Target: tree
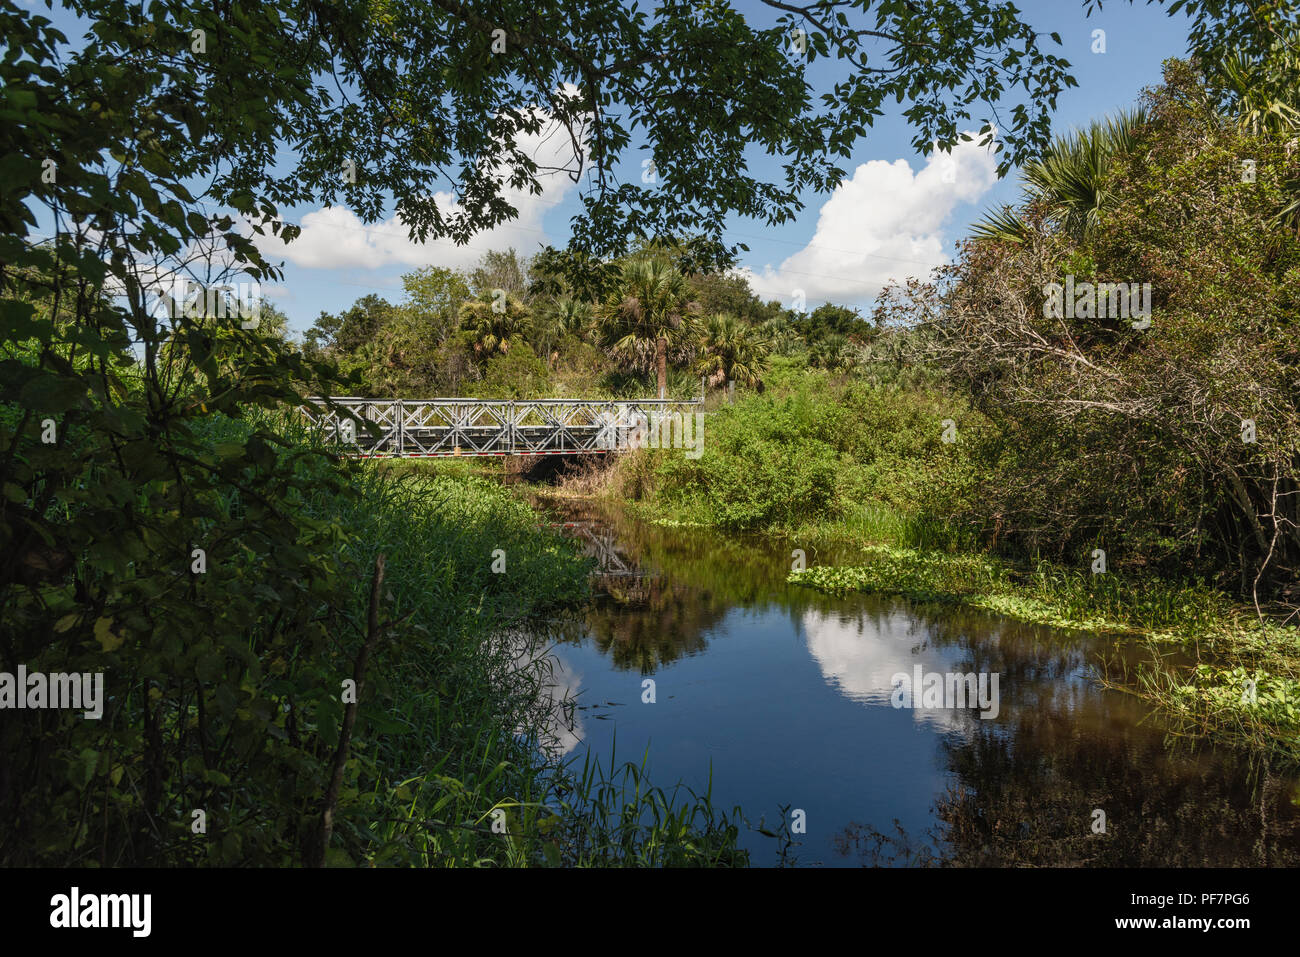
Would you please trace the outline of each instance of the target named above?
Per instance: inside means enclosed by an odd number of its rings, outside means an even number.
[[[641,259],[628,262],[623,266],[619,288],[607,300],[600,313],[601,340],[631,368],[655,372],[659,399],[666,397],[667,365],[670,349],[680,348],[688,339],[693,320],[694,303],[690,299],[691,288],[682,273],[664,261]]]
[[[540,398],[546,395],[550,385],[546,367],[526,341],[521,341],[507,352],[498,352],[487,355],[481,364],[482,378],[472,386],[470,394],[484,398],[503,399],[518,399]]]
[[[1300,112],[1295,105],[1295,85],[1300,75],[1300,58],[1295,44],[1300,43],[1300,31],[1293,30],[1288,37],[1279,38],[1275,48],[1255,59],[1236,51],[1210,72],[1212,81],[1217,80],[1227,101],[1225,112],[1235,115],[1242,128],[1256,135],[1266,132],[1293,134],[1300,126]]]
[[[809,349],[809,361],[812,366],[835,372],[845,371],[853,367],[858,360],[849,337],[839,333],[828,333],[815,340]]]
[[[273,303],[263,298],[256,303],[255,328],[259,335],[275,338],[286,344],[290,341],[290,331],[288,325],[289,320],[287,315]]]
[[[485,356],[495,353],[507,354],[514,344],[526,338],[531,331],[532,317],[530,310],[515,297],[485,298],[466,300],[461,307],[461,320],[472,341],[474,352]]]
[[[1132,150],[1135,130],[1146,121],[1145,112],[1139,109],[1119,112],[1112,117],[1091,123],[1087,129],[1059,137],[1043,155],[1026,163],[1021,172],[1025,181],[1026,204],[1061,227],[1065,235],[1075,242],[1082,240],[1087,231],[1094,227],[1113,198],[1106,185],[1112,157]],[[1033,232],[1020,216],[1007,207],[988,216],[973,227],[973,237],[989,241],[1025,242]]]
[[[800,350],[806,345],[800,330],[799,315],[791,310],[782,308],[778,301],[772,300],[767,305],[771,316],[758,327],[763,337],[770,343],[771,352],[782,355],[788,355]]]
[[[778,302],[772,301],[765,304],[753,292],[745,275],[737,273],[698,273],[690,276],[695,300],[699,303],[701,315],[724,314],[732,316],[747,325],[759,325],[770,320],[782,310]]]
[[[1300,130],[1300,114],[1295,101],[1295,87],[1300,78],[1300,31],[1288,3],[1261,7],[1246,0],[1197,0],[1170,6],[1172,16],[1180,5],[1193,20],[1189,38],[1193,51],[1192,66],[1200,72],[1203,84],[1197,95],[1209,105],[1207,111],[1228,119],[1256,136],[1268,132],[1293,136]],[[1068,235],[1077,241],[1094,225],[1109,200],[1103,186],[1112,156],[1130,150],[1134,129],[1146,121],[1142,111],[1123,111],[1103,121],[1094,121],[1087,130],[1056,139],[1044,153],[1025,162],[1022,171],[1026,184],[1026,203],[1038,213],[1063,222]],[[973,229],[974,238],[986,241],[1025,242],[1034,231],[1010,206],[987,214]],[[1300,233],[1300,181],[1292,182],[1291,197],[1276,217]],[[1102,0],[1087,0],[1087,10],[1102,9]]]
[[[417,315],[422,326],[426,327],[427,335],[435,346],[441,344],[457,327],[460,304],[472,295],[467,281],[459,272],[435,266],[426,266],[401,277],[406,296],[403,306]]]
[[[843,339],[854,339],[858,341],[867,341],[876,331],[861,315],[857,309],[826,303],[817,308],[805,318],[798,320],[797,324],[806,342],[812,347],[828,337],[837,336]]]
[[[571,249],[559,250],[549,246],[536,253],[529,265],[529,298],[553,299],[566,297],[585,302],[593,303],[603,301],[617,282],[620,270],[618,262],[602,260]]]
[[[1134,131],[1132,147],[1113,154],[1101,188],[1113,198],[1079,241],[1066,219],[1035,220],[1029,243],[967,243],[959,261],[941,272],[937,283],[914,283],[887,296],[892,317],[927,332],[929,358],[939,362],[997,429],[982,450],[986,530],[1033,553],[1077,559],[1101,541],[1122,549],[1127,561],[1218,577],[1222,584],[1261,601],[1280,594],[1300,565],[1300,396],[1295,387],[1300,368],[1294,301],[1300,244],[1271,224],[1271,215],[1300,166],[1284,135],[1254,136],[1247,125],[1206,121],[1204,79],[1187,63],[1169,61],[1162,86],[1145,94],[1149,120]],[[1059,311],[1046,308],[1049,287],[1071,273],[1096,306]],[[1133,298],[1102,291],[1119,283],[1151,286],[1144,313],[1130,315]],[[1258,158],[1257,181],[1242,183],[1238,156]]]
[[[323,311],[304,337],[310,348],[318,352],[336,357],[353,353],[372,341],[380,329],[391,320],[394,307],[380,296],[371,294],[360,298],[349,308],[337,316]]]
[[[380,397],[410,397],[434,395],[443,387],[451,351],[443,347],[458,329],[460,303],[469,296],[468,285],[458,272],[438,267],[427,266],[401,276],[406,298],[396,306],[373,294],[360,297],[350,308],[336,316],[323,312],[304,337],[304,349],[310,357],[334,359],[342,372],[359,377],[358,394]]]
[[[522,299],[527,297],[530,286],[529,263],[521,261],[513,247],[505,251],[488,250],[469,276],[469,289],[474,296],[490,298],[497,289],[503,290],[507,295]]]
[[[1257,136],[1268,134],[1292,138],[1289,142],[1294,145],[1300,132],[1300,111],[1297,107],[1296,88],[1300,81],[1300,54],[1296,51],[1300,38],[1300,30],[1293,26],[1279,27],[1270,47],[1254,56],[1243,50],[1234,50],[1221,61],[1207,66],[1209,98],[1215,101],[1223,115],[1232,117],[1240,128]],[[1274,218],[1300,237],[1300,178],[1288,181],[1288,200]]]
[[[566,296],[547,301],[542,305],[540,318],[534,329],[534,336],[549,364],[553,364],[558,355],[556,349],[562,340],[570,336],[582,338],[592,328],[594,312],[590,304]]]
[[[727,314],[713,314],[705,317],[700,324],[699,356],[696,367],[697,374],[706,376],[709,384],[715,387],[724,381],[736,381],[750,387],[761,387],[762,377],[771,345],[759,329],[749,326]]]

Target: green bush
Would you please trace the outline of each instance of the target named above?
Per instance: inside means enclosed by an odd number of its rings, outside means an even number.
[[[969,451],[980,428],[979,418],[960,413],[961,404],[937,390],[841,379],[819,370],[797,372],[786,358],[777,357],[767,393],[741,393],[736,403],[708,415],[701,458],[692,461],[676,450],[657,453],[657,493],[663,503],[688,514],[694,520],[734,530],[792,529],[836,518],[886,512],[923,523],[943,522],[957,528],[969,511],[978,467]],[[961,420],[958,443],[943,442],[943,419]]]
[[[743,530],[790,524],[811,516],[824,517],[839,513],[837,477],[841,466],[840,458],[831,442],[844,409],[814,404],[806,394],[779,399],[757,396],[707,417],[702,456],[694,460],[675,450],[660,453],[661,494],[670,502],[686,503],[704,511],[709,522],[728,529]]]

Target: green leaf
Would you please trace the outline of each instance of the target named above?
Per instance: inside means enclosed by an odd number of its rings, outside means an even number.
[[[86,384],[76,378],[67,378],[47,372],[42,372],[27,382],[20,391],[18,401],[28,408],[39,414],[48,415],[60,413],[81,405],[86,395]]]
[[[108,617],[101,617],[96,620],[93,630],[94,637],[100,644],[101,650],[105,652],[113,652],[123,644],[124,638],[116,635],[110,630],[113,620]]]
[[[77,759],[70,767],[68,773],[68,780],[79,791],[84,789],[94,777],[99,761],[99,752],[90,748],[84,748],[78,755]]]

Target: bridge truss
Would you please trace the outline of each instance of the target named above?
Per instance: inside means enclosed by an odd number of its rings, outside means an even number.
[[[629,448],[629,437],[654,417],[693,409],[702,401],[646,400],[488,400],[453,398],[414,400],[343,397],[328,399],[310,398],[301,411],[310,425],[321,430],[327,442],[354,447],[359,457],[434,457],[443,456],[600,454]]]
[[[580,539],[584,544],[584,551],[598,560],[597,574],[607,577],[644,578],[644,573],[634,565],[630,565],[619,552],[617,538],[609,528],[598,523],[568,521],[539,527],[559,528],[564,530],[563,534]]]

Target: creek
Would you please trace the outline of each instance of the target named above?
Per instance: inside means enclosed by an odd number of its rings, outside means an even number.
[[[772,831],[783,813],[802,811],[807,833],[795,834],[794,862],[810,866],[949,864],[971,865],[1294,866],[1300,861],[1300,783],[1296,778],[1255,771],[1236,753],[1191,747],[1170,735],[1140,698],[1102,687],[1098,675],[1131,672],[1144,654],[1123,639],[1018,623],[976,610],[863,594],[838,598],[786,583],[793,548],[806,548],[808,565],[863,562],[861,554],[693,528],[660,527],[616,510],[547,502],[537,505],[599,561],[593,600],[574,619],[552,624],[545,636],[555,657],[553,695],[573,698],[573,707],[556,710],[555,743],[579,763],[587,752],[607,765],[614,743],[619,763],[646,759],[650,780],[662,787],[679,781],[702,794],[711,781],[714,806],[742,808],[749,822]],[[943,697],[898,704],[898,674],[999,675],[997,710]],[[779,842],[746,828],[741,835],[755,865],[776,864]]]

